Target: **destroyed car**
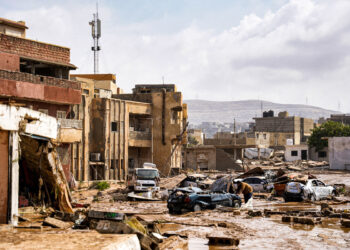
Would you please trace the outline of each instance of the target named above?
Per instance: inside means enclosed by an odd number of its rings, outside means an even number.
[[[264,179],[266,178],[260,177],[248,177],[242,180],[242,181],[252,186],[254,192],[269,192],[273,189],[273,185],[269,185],[269,183]]]
[[[290,182],[286,184],[285,189],[283,196],[285,202],[294,201],[303,201],[304,199],[304,186],[302,183],[296,182]]]
[[[199,188],[192,187],[190,188],[178,188],[173,191],[170,195],[168,201],[168,205],[169,213],[180,213],[184,210],[191,211],[199,211],[205,209],[214,209],[218,205],[222,206],[237,207],[241,207],[241,198],[235,194],[225,193],[205,193]]]
[[[336,190],[333,186],[327,185],[326,185],[322,182],[319,180],[315,179],[311,179],[307,181],[305,186],[304,187],[304,197],[309,199],[313,201],[316,201],[327,198],[328,197],[337,195],[336,194]]]
[[[198,187],[202,189],[208,189],[210,185],[213,181],[210,180],[206,175],[200,174],[190,174],[192,175],[188,175],[181,185],[183,187]]]

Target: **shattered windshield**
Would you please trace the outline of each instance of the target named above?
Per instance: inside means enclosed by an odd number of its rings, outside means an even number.
[[[157,176],[158,178],[158,172],[157,170],[149,169],[140,169],[138,170],[137,170],[136,174],[138,178],[138,179],[143,180],[152,180],[156,178]]]

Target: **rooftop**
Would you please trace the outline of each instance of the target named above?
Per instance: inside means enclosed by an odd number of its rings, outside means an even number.
[[[29,27],[25,26],[25,22],[23,21],[15,21],[3,18],[0,18],[0,24],[4,24],[9,26],[17,28],[28,29],[28,28]]]
[[[78,77],[90,79],[95,80],[102,80],[116,81],[116,75],[114,74],[72,74],[69,76],[74,77]]]

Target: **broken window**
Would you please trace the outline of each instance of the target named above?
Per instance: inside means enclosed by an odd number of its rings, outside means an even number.
[[[297,150],[293,150],[292,152],[291,150],[291,156],[298,156],[298,151]]]
[[[318,153],[318,157],[323,158],[327,157],[327,152],[325,151],[321,151],[319,152]]]
[[[65,119],[66,117],[66,111],[57,111],[56,116],[57,118],[61,119]]]
[[[113,132],[117,132],[117,122],[111,122],[111,131]]]

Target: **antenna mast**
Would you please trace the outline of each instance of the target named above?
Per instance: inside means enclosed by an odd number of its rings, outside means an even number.
[[[101,49],[99,45],[99,39],[101,36],[101,21],[98,17],[98,3],[96,3],[96,13],[93,14],[93,19],[89,24],[92,28],[92,35],[94,44],[92,48],[91,48],[94,53],[94,74],[97,74],[99,71],[99,52]]]

